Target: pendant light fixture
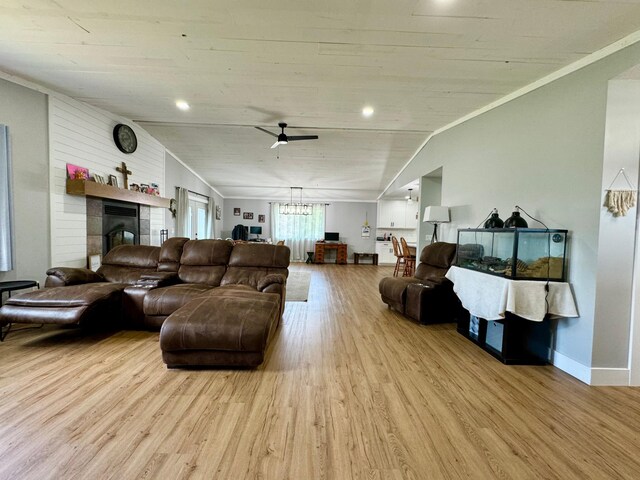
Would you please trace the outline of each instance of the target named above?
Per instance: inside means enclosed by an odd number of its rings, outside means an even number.
[[[407,203],[411,203],[413,202],[412,195],[412,188],[408,188],[409,194],[410,195],[404,198],[407,199]]]
[[[313,204],[307,203],[302,203],[302,191],[303,187],[290,187],[290,202],[285,204],[280,204],[279,213],[285,215],[311,215],[313,212]],[[299,202],[293,202],[293,189],[301,191],[300,192]]]

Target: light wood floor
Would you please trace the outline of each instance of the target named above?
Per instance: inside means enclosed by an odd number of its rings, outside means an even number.
[[[587,386],[552,367],[505,366],[456,333],[454,325],[420,326],[387,309],[377,294],[378,279],[391,273],[391,267],[295,265],[291,268],[312,271],[310,302],[288,303],[283,324],[263,366],[256,370],[167,370],[161,360],[157,333],[127,331],[103,334],[53,328],[11,334],[0,347],[0,479],[200,478],[205,479],[402,479],[640,479],[640,390],[631,388],[596,388]]]

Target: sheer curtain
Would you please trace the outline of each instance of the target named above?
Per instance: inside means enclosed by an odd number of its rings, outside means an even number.
[[[12,222],[11,213],[12,209],[10,164],[9,153],[9,145],[8,130],[6,126],[0,124],[0,271],[11,271],[13,267],[12,242]]]
[[[188,227],[189,215],[189,194],[187,189],[182,187],[176,187],[177,192],[176,199],[176,218],[175,229],[177,237],[189,237],[190,232]]]
[[[291,261],[304,261],[306,258],[306,252],[314,250],[315,242],[324,238],[325,218],[325,204],[313,204],[313,215],[284,215],[279,213],[280,203],[273,203],[271,211],[272,227],[272,234],[274,243],[281,240],[291,249]]]
[[[208,201],[207,212],[206,238],[211,239],[215,239],[215,202],[213,197],[209,197]]]

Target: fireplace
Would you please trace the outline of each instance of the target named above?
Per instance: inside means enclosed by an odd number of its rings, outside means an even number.
[[[110,250],[116,246],[126,244],[140,244],[140,234],[139,205],[130,203],[107,200],[103,200],[102,205],[102,233],[103,241],[102,252],[103,256]]]
[[[118,244],[129,243],[145,245],[150,245],[150,207],[146,205],[140,205],[133,203],[117,201],[92,197],[86,197],[87,213],[87,255],[104,255],[109,249]],[[111,233],[112,237],[108,242],[106,236]],[[110,217],[106,221],[105,217]],[[117,228],[120,224],[122,228]]]

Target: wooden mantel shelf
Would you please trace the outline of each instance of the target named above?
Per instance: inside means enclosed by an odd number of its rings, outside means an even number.
[[[91,181],[71,179],[67,179],[66,188],[67,194],[74,195],[87,196],[117,200],[123,201],[156,207],[169,208],[170,202],[170,198],[155,196],[116,187],[106,184],[102,184]]]

